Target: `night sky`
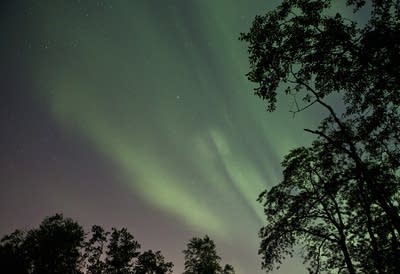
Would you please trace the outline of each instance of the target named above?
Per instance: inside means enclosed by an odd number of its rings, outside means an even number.
[[[87,228],[93,224],[128,228],[143,247],[160,250],[175,264],[175,274],[183,271],[183,249],[190,238],[207,234],[215,241],[223,262],[232,264],[239,274],[263,273],[257,253],[259,241],[257,233],[264,221],[261,207],[256,201],[258,194],[278,182],[281,175],[280,160],[290,149],[308,143],[312,139],[301,129],[314,126],[321,115],[317,110],[292,117],[289,112],[292,102],[285,100],[279,102],[280,110],[271,114],[267,112],[264,103],[252,94],[252,86],[245,77],[248,67],[246,45],[238,40],[239,34],[248,30],[254,16],[273,8],[279,1],[251,0],[213,0],[35,1],[0,1],[0,236],[17,229],[37,226],[44,217],[60,212],[75,219]],[[296,258],[274,273],[305,273],[300,260]]]

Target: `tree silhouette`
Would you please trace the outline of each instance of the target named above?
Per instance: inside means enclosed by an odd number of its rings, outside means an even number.
[[[149,250],[141,254],[138,250],[141,246],[125,228],[120,229],[112,228],[111,232],[106,231],[101,227],[96,225],[92,226],[90,233],[85,233],[82,227],[76,222],[69,218],[64,218],[62,214],[57,214],[43,220],[39,227],[26,232],[19,230],[3,237],[0,242],[0,265],[3,273],[12,274],[44,274],[48,273],[81,274],[171,274],[173,264],[165,261],[160,251],[154,252]]]
[[[234,269],[232,265],[226,264],[223,269],[221,273],[224,274],[235,274],[235,273]]]
[[[106,253],[107,255],[105,263],[107,273],[114,274],[127,274],[133,272],[134,262],[133,260],[139,255],[139,252],[137,251],[140,247],[139,243],[135,241],[133,236],[124,228],[120,230],[115,229],[117,228],[112,228],[110,239],[107,248],[108,249]]]
[[[221,258],[217,255],[215,243],[206,235],[204,238],[199,238],[195,237],[191,239],[187,245],[187,248],[183,252],[185,256],[185,270],[184,274],[209,274],[230,273],[234,273],[233,267],[227,264],[223,270],[220,264]]]
[[[79,272],[80,265],[80,250],[84,244],[84,230],[78,223],[69,218],[65,218],[60,214],[55,215],[44,219],[38,229],[35,229],[28,232],[24,245],[29,254],[29,256],[34,267],[32,274],[43,274],[47,273],[51,274],[60,273],[75,273]]]
[[[10,234],[5,236],[1,239],[0,246],[0,261],[1,269],[6,272],[10,274],[28,274],[30,269],[30,263],[27,259],[26,249],[23,247],[26,234],[20,230],[16,230],[16,231]]]
[[[100,274],[104,273],[106,266],[105,262],[102,260],[102,256],[104,255],[108,237],[110,232],[106,232],[101,226],[93,225],[91,231],[92,236],[85,245],[85,252],[84,256],[87,261],[87,265],[86,266],[87,270],[87,274]]]
[[[26,233],[18,230],[11,234],[4,237],[1,241],[0,250],[0,259],[3,271],[5,269],[7,273],[27,273],[31,274],[62,273],[80,273],[81,259],[81,255],[80,251],[84,244],[84,232],[81,226],[71,219],[65,218],[60,214],[55,215],[44,219],[38,228],[30,230]]]
[[[148,250],[139,255],[136,265],[135,264],[135,269],[134,273],[137,274],[172,274],[173,263],[169,262],[165,262],[165,260],[160,251],[152,252],[154,251]]]
[[[284,0],[277,8],[263,16],[256,16],[249,33],[242,34],[241,39],[249,43],[249,53],[251,70],[248,74],[249,80],[258,84],[254,92],[267,102],[268,111],[275,110],[278,91],[288,95],[293,101],[293,114],[306,110],[317,104],[327,111],[327,117],[322,120],[318,129],[305,129],[316,136],[316,142],[307,149],[293,150],[284,161],[284,179],[282,183],[260,197],[264,204],[268,224],[259,232],[262,239],[260,250],[264,260],[263,267],[269,270],[287,254],[295,244],[301,243],[306,246],[305,258],[311,262],[311,268],[315,273],[341,270],[341,265],[345,265],[347,273],[400,273],[396,260],[399,255],[400,221],[399,207],[400,187],[399,181],[400,131],[400,8],[398,0],[374,1],[347,0],[348,8],[352,8],[356,19],[361,10],[370,12],[367,24],[346,18],[331,9],[333,1],[313,0]],[[339,236],[340,232],[335,224],[343,214],[344,219],[342,227],[343,239],[342,244],[327,245],[326,234]],[[316,191],[310,193],[309,184],[316,185]],[[280,221],[285,229],[279,233],[278,229]],[[294,182],[298,192],[291,193]],[[306,224],[307,231],[297,231]],[[332,104],[332,98],[342,102]],[[328,165],[322,163],[320,159],[327,160]],[[335,199],[339,207],[332,206]],[[348,257],[343,249],[344,245],[348,251]],[[307,208],[306,215],[300,211]],[[319,214],[308,214],[316,210]],[[273,216],[274,209],[278,214]]]
[[[286,156],[282,164],[284,171],[283,181],[269,191],[262,192],[259,199],[264,202],[265,212],[268,222],[266,226],[261,229],[260,234],[262,238],[261,249],[265,268],[270,271],[273,265],[280,262],[284,254],[291,254],[294,246],[299,244],[304,247],[306,260],[309,264],[310,273],[318,273],[331,270],[337,271],[345,266],[349,273],[355,273],[355,268],[350,255],[351,244],[345,236],[351,234],[350,225],[354,218],[352,208],[347,202],[348,190],[342,182],[349,179],[340,174],[337,166],[333,163],[333,159],[326,157],[320,143],[315,142],[312,148],[299,148],[292,151]]]

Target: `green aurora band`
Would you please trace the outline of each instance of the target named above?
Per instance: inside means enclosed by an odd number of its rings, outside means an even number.
[[[180,223],[199,233],[206,233],[223,241],[245,245],[256,254],[258,243],[256,233],[264,221],[262,209],[256,200],[261,191],[278,182],[281,174],[279,163],[290,149],[309,142],[310,138],[302,129],[315,126],[319,113],[298,114],[294,120],[289,112],[291,101],[279,101],[282,110],[268,115],[262,101],[251,94],[252,86],[245,77],[248,67],[245,45],[238,40],[239,33],[247,31],[254,16],[275,6],[277,1],[208,1],[98,1],[96,6],[90,1],[52,1],[45,5],[39,5],[32,11],[31,38],[37,46],[32,46],[30,53],[31,72],[38,92],[37,97],[45,100],[53,118],[68,129],[87,139],[121,174],[121,180],[149,206],[159,208]]]

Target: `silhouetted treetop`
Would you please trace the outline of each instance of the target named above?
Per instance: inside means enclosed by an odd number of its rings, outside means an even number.
[[[119,230],[113,227],[107,247],[107,256],[105,261],[106,265],[107,273],[113,273],[117,274],[121,273],[132,273],[134,266],[134,259],[141,253],[137,251],[140,247],[140,244],[136,241],[132,235],[128,232],[126,228]]]
[[[26,233],[20,230],[16,230],[10,234],[5,236],[1,239],[0,246],[0,263],[1,269],[11,270],[10,274],[11,273],[15,273],[26,274],[30,273],[30,263],[27,257],[27,252],[25,249],[24,242],[26,235]]]
[[[64,218],[62,214],[56,214],[43,220],[39,227],[26,231],[16,230],[12,233],[3,237],[0,242],[0,264],[2,272],[9,274],[44,274],[48,273],[77,274],[173,274],[173,263],[166,260],[160,251],[148,250],[140,253],[140,245],[126,228],[118,229],[113,227],[110,232],[97,225],[93,225],[90,232],[86,233],[78,223],[69,218]],[[220,258],[217,254],[214,242],[207,235],[203,238],[194,238],[190,240],[185,251],[185,273],[200,274],[234,274],[234,268],[230,265],[220,266]]]
[[[28,255],[27,257],[29,264],[33,266],[31,273],[37,274],[54,273],[74,273],[78,272],[80,265],[80,250],[84,245],[84,230],[78,223],[69,218],[65,218],[60,213],[43,220],[38,229],[33,229],[28,232],[23,244],[24,248]]]
[[[94,225],[89,233],[85,234],[83,228],[76,222],[69,218],[65,218],[60,213],[43,220],[39,227],[25,232],[18,230],[2,238],[0,244],[0,264],[3,272],[9,274],[44,274],[48,273],[77,274],[164,274],[171,274],[173,265],[171,262],[166,262],[160,251],[154,252],[150,250],[140,253],[139,251],[140,245],[125,227],[121,229],[112,228],[111,232],[105,231],[102,227]]]
[[[173,263],[169,262],[166,262],[160,251],[153,252],[152,250],[148,250],[139,255],[135,268],[135,273],[138,274],[172,274]]]
[[[283,180],[276,186],[262,193],[260,199],[264,206],[267,224],[260,230],[261,244],[259,251],[263,258],[263,267],[268,270],[279,264],[285,256],[291,254],[294,246],[299,245],[303,247],[303,256],[310,266],[310,273],[400,273],[396,257],[400,254],[400,44],[400,4],[398,0],[374,1],[348,0],[342,9],[353,10],[352,18],[346,18],[332,7],[338,2],[328,0],[283,0],[276,8],[262,16],[256,16],[249,32],[241,35],[241,39],[247,42],[250,64],[249,80],[257,84],[254,92],[266,102],[269,111],[275,111],[279,91],[293,100],[293,114],[317,105],[326,111],[326,116],[322,118],[317,129],[304,129],[315,136],[315,140],[309,147],[293,149],[283,160]]]
[[[230,265],[226,265],[223,269],[220,264],[221,258],[217,253],[215,244],[207,235],[202,238],[195,237],[191,239],[187,245],[187,248],[183,252],[185,256],[185,270],[184,274],[213,274],[234,273],[234,268]]]
[[[344,17],[339,13],[334,14],[332,7],[333,1],[285,0],[275,9],[262,16],[256,16],[250,31],[241,35],[241,39],[249,43],[248,48],[251,70],[248,74],[249,80],[259,85],[255,90],[256,94],[267,101],[269,111],[275,110],[277,90],[283,86],[286,93],[292,96],[299,95],[304,102],[299,101],[297,111],[303,109],[334,92],[340,92],[346,101],[350,102],[349,108],[356,106],[362,109],[375,106],[379,101],[389,101],[398,106],[400,98],[398,94],[400,73],[398,69],[400,57],[399,6],[397,1],[372,1],[371,16],[365,25]],[[361,8],[366,9],[365,1],[347,1],[348,5],[356,7],[355,13]],[[382,91],[377,95],[377,89]]]

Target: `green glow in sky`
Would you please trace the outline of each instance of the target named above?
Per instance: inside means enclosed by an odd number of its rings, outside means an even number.
[[[86,139],[107,159],[117,167],[125,184],[149,206],[158,208],[197,233],[207,233],[221,241],[232,242],[239,247],[252,252],[249,256],[256,257],[258,242],[256,234],[263,222],[262,210],[256,199],[261,191],[279,181],[280,171],[279,164],[283,155],[293,148],[308,141],[308,136],[301,131],[312,119],[303,114],[293,119],[288,111],[291,102],[281,103],[282,111],[268,115],[260,100],[251,94],[252,87],[244,77],[248,67],[245,45],[238,41],[239,33],[247,30],[253,17],[273,6],[269,1],[183,1],[103,1],[101,5],[65,1],[39,8],[35,29],[35,39],[41,43],[32,56],[32,70],[37,88],[47,103],[50,113],[62,125]],[[238,258],[236,269],[248,269]],[[260,265],[254,265],[254,274]]]

